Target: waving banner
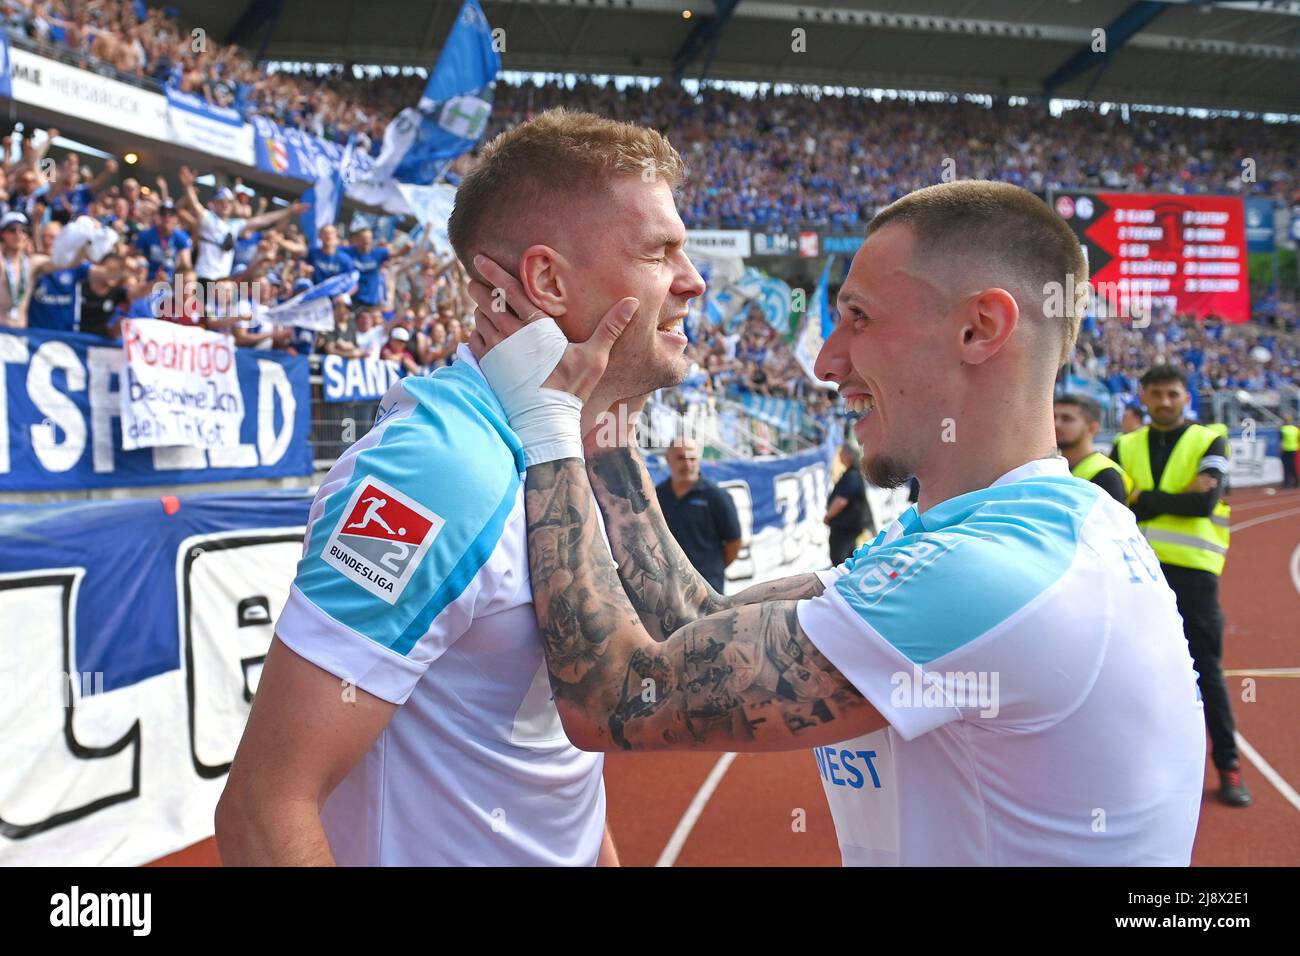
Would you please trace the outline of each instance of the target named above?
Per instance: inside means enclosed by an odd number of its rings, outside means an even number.
[[[353,270],[332,277],[290,299],[267,310],[265,317],[274,324],[294,326],[328,333],[334,326],[332,297],[349,293],[359,282],[359,271]]]
[[[404,109],[391,121],[384,135],[382,148],[368,176],[359,175],[348,185],[348,198],[394,211],[393,204],[406,205],[397,188],[398,183],[429,185],[436,181],[454,159],[473,148],[482,136],[490,118],[495,81],[502,64],[493,41],[492,30],[476,0],[465,0],[417,106]]]

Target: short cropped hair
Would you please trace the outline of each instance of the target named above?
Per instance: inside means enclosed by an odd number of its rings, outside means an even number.
[[[1100,404],[1094,399],[1084,395],[1068,394],[1055,397],[1055,405],[1065,405],[1078,408],[1088,423],[1101,422],[1102,409]]]
[[[1021,282],[1026,293],[1043,302],[1048,282],[1074,292],[1063,296],[1064,313],[1057,369],[1069,359],[1077,339],[1088,278],[1087,265],[1078,239],[1062,219],[1036,195],[1011,184],[982,180],[961,180],[922,188],[899,199],[876,214],[867,227],[867,236],[892,223],[905,223],[913,229],[917,247],[928,257],[979,255]],[[1045,302],[1040,319],[1047,320]]]
[[[505,229],[508,218],[518,219],[532,211],[542,213],[608,195],[613,178],[621,175],[652,176],[676,190],[684,178],[684,165],[676,149],[657,130],[556,107],[497,136],[483,149],[474,168],[462,178],[448,225],[449,239],[462,263],[473,273],[471,259],[492,232]]]
[[[1189,384],[1188,376],[1181,368],[1167,364],[1160,364],[1152,367],[1143,374],[1139,381],[1141,386],[1145,388],[1150,385],[1170,383],[1177,381],[1186,389]]]

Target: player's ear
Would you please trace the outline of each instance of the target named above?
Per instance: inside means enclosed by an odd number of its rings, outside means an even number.
[[[535,244],[524,251],[519,260],[518,278],[530,300],[548,315],[558,319],[568,312],[568,283],[567,278],[569,265],[563,256],[550,247],[542,244]]]
[[[996,355],[1011,337],[1019,322],[1019,310],[1015,298],[1004,289],[992,288],[983,291],[970,300],[964,312],[961,330],[960,354],[964,363],[968,365],[978,365]]]

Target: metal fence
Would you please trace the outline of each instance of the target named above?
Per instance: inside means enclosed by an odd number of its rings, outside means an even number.
[[[791,454],[817,447],[824,437],[826,425],[806,415],[800,431],[785,430],[773,421],[755,415],[738,402],[712,397],[689,401],[676,389],[661,390],[648,405],[638,432],[641,447],[647,450],[662,450],[683,433],[693,436],[712,457],[745,458],[776,454]],[[311,435],[314,463],[318,470],[327,470],[351,444],[363,437],[373,425],[380,400],[325,402],[320,355],[311,355],[310,360],[311,416]]]

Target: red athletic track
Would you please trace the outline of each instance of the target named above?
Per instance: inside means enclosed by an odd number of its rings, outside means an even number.
[[[675,859],[678,866],[726,865],[730,866],[839,865],[838,847],[812,754],[808,752],[736,756],[699,816]],[[1300,545],[1300,492],[1248,489],[1232,493],[1232,548],[1222,583],[1226,619],[1225,670],[1289,668],[1300,674],[1300,581],[1292,579],[1291,560]],[[717,754],[662,754],[640,755],[609,754],[606,766],[610,824],[624,865],[651,866],[659,860],[684,814],[720,758]],[[1243,756],[1243,772],[1256,800],[1248,809],[1227,808],[1216,800],[1217,776],[1207,762],[1206,792],[1193,859],[1194,865],[1300,865],[1300,812]],[[1255,676],[1254,702],[1242,702],[1244,676],[1228,676],[1239,733],[1293,789],[1300,790],[1300,677]],[[212,865],[219,861],[211,839],[160,860],[156,865]],[[797,833],[793,826],[798,809],[806,813],[806,831]]]

